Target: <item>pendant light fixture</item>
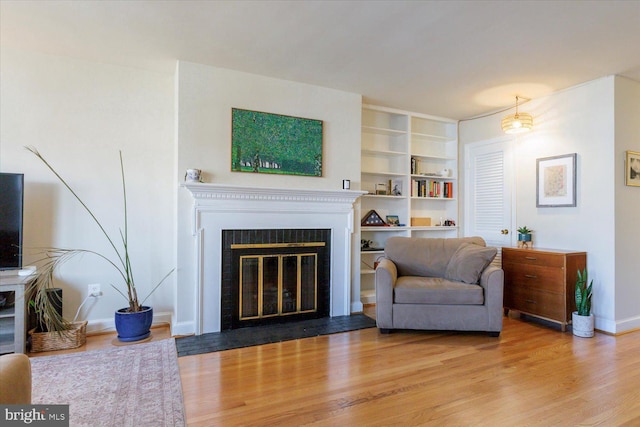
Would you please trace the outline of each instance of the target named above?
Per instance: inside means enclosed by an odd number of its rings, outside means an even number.
[[[520,97],[516,96],[516,107],[515,114],[507,116],[502,119],[501,125],[504,132],[508,134],[515,134],[527,132],[531,130],[533,126],[533,119],[531,115],[527,113],[518,113],[518,103]]]

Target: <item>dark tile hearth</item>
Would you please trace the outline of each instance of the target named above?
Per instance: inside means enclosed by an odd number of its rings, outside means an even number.
[[[355,314],[349,316],[327,317],[290,323],[267,325],[229,330],[197,336],[190,336],[175,339],[179,357],[258,345],[318,336],[375,327],[375,320],[363,314]]]

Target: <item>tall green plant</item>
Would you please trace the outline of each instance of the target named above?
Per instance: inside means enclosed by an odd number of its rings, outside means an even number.
[[[35,303],[35,308],[41,320],[49,330],[68,330],[69,324],[56,313],[46,297],[46,289],[53,288],[54,271],[67,261],[75,256],[85,254],[95,255],[104,260],[118,271],[125,286],[124,292],[113,284],[110,285],[128,301],[128,312],[140,312],[145,301],[168,277],[175,269],[170,270],[141,302],[139,300],[132,269],[129,253],[127,210],[126,185],[122,152],[120,152],[120,165],[124,206],[123,210],[124,218],[124,229],[120,229],[120,246],[116,245],[117,240],[111,237],[94,214],[70,186],[62,177],[34,147],[25,147],[44,163],[47,167],[71,193],[93,220],[112,248],[116,259],[115,261],[104,255],[91,250],[83,249],[71,249],[49,248],[42,251],[43,257],[36,263],[41,263],[37,274],[31,281],[28,294]]]
[[[577,270],[577,278],[575,288],[575,298],[577,313],[582,316],[589,316],[591,312],[592,289],[593,283],[593,279],[587,286],[588,276],[586,268],[583,271]]]

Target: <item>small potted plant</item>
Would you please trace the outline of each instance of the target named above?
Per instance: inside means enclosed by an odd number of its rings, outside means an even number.
[[[532,234],[531,234],[533,230],[527,228],[529,227],[525,226],[524,226],[517,229],[518,233],[518,247],[528,247],[531,245],[532,239]]]
[[[594,316],[591,312],[591,305],[593,280],[587,285],[587,272],[586,268],[582,272],[578,269],[577,273],[577,278],[575,288],[575,296],[576,310],[572,314],[572,328],[574,336],[585,337],[594,337]]]

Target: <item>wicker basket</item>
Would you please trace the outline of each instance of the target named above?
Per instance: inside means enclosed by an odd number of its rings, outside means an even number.
[[[60,333],[56,332],[35,332],[35,328],[28,332],[31,337],[31,352],[41,352],[76,348],[86,344],[86,333],[87,321],[80,322],[71,322],[72,329]]]

